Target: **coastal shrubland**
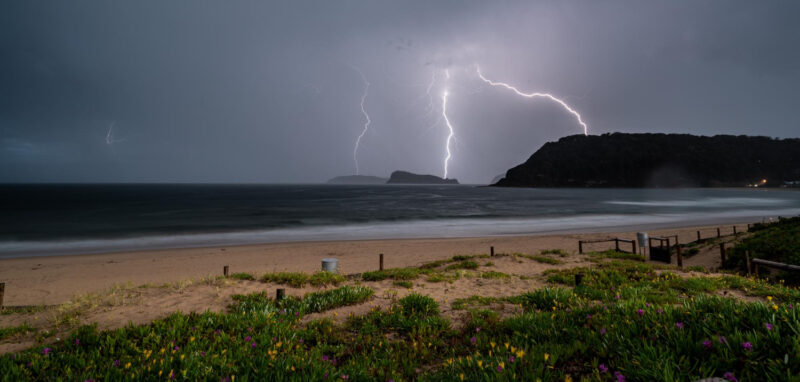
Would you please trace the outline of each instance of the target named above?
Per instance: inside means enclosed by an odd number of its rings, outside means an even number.
[[[415,290],[401,298],[393,297],[389,306],[367,306],[375,294],[365,279],[340,287],[276,301],[264,292],[234,296],[227,312],[177,313],[145,325],[132,325],[116,330],[100,331],[94,326],[79,327],[65,340],[0,357],[2,380],[66,379],[71,380],[411,380],[434,381],[540,379],[544,381],[582,380],[694,380],[713,376],[735,380],[785,379],[800,372],[795,332],[800,326],[800,290],[764,280],[731,275],[689,275],[674,267],[613,258],[585,267],[547,270],[542,278],[549,285],[508,296],[482,296],[479,288],[473,296],[451,301],[449,308],[465,314],[442,313],[442,303]],[[416,277],[471,272],[458,268],[449,272],[417,267]],[[359,305],[359,312],[337,320],[336,311],[350,305]],[[385,270],[383,280],[414,272]],[[503,273],[488,269],[478,274],[503,279]],[[575,274],[581,274],[581,285],[575,285]],[[30,330],[24,327],[6,332]],[[732,295],[747,296],[745,301]]]

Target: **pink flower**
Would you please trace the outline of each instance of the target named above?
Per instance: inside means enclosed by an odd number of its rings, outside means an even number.
[[[42,352],[44,355],[48,355],[52,350],[51,348],[47,347],[43,349]]]
[[[709,340],[706,340],[702,342],[702,344],[706,349],[710,349],[712,347],[713,343]]]
[[[765,326],[768,331],[771,331],[773,329],[773,325],[769,323],[765,323]]]
[[[745,342],[741,343],[741,345],[745,350],[750,351],[752,350],[753,346],[750,342]]]
[[[676,322],[676,324],[675,324],[678,329],[682,329],[684,326],[685,325],[681,322]]]
[[[257,344],[254,340],[251,344],[251,348],[253,348],[257,347]]]
[[[603,364],[600,364],[598,367],[598,368],[601,374],[602,372],[603,374],[608,372],[608,367]]]
[[[726,372],[723,376],[723,378],[731,382],[738,382],[737,378],[730,372]]]
[[[640,316],[642,316],[644,312],[642,309],[638,309],[637,312],[639,315]]]
[[[625,380],[626,380],[624,375],[618,371],[617,370],[614,374],[617,380],[617,382],[625,382]]]

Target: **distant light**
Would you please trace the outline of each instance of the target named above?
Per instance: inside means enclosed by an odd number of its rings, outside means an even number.
[[[763,184],[767,183],[767,179],[762,179],[761,183]]]

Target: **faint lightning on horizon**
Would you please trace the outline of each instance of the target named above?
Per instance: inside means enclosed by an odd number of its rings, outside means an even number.
[[[515,87],[506,83],[492,81],[483,76],[478,66],[476,66],[476,71],[481,80],[492,86],[496,86],[503,87],[510,90],[523,97],[529,98],[540,97],[549,99],[559,104],[570,113],[575,116],[579,124],[583,127],[584,135],[588,135],[588,126],[582,119],[581,115],[562,100],[550,94],[546,93],[532,92],[534,93],[525,93],[519,90]]]
[[[363,96],[362,94],[360,105],[362,114],[363,114],[366,120],[363,126],[363,130],[357,138],[355,142],[353,154],[354,161],[355,165],[356,175],[360,175],[359,164],[357,155],[359,150],[360,142],[367,132],[371,123],[371,120],[365,108],[365,102],[368,95],[370,84],[363,73],[360,69],[356,67],[351,65],[352,68],[358,72],[361,77],[363,81],[365,86]]]
[[[116,121],[112,121],[110,125],[109,126],[106,137],[105,136],[105,141],[107,145],[111,145],[118,142],[122,142],[124,140],[122,139],[115,139],[114,136],[113,130],[115,126]]]

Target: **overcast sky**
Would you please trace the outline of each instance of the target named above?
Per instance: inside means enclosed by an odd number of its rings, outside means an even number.
[[[591,135],[612,132],[674,132],[700,134],[739,134],[800,137],[800,22],[800,3],[792,1],[562,1],[544,2],[454,1],[75,1],[3,1],[0,13],[0,182],[319,182],[338,175],[355,174],[354,143],[366,122],[359,106],[365,87],[358,68],[370,83],[364,106],[372,122],[357,151],[361,174],[386,176],[397,169],[442,176],[448,130],[442,118],[442,93],[448,90],[447,115],[455,132],[448,175],[469,183],[484,183],[525,160],[545,142],[583,132],[575,117],[552,100],[523,98],[506,89],[488,86],[477,77],[476,66],[490,80],[507,82],[526,92],[542,91],[561,98],[581,114]]]

